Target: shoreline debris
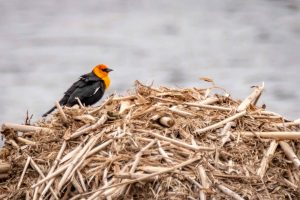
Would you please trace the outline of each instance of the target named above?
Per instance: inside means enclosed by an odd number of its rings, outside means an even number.
[[[2,124],[2,133],[6,138],[6,144],[0,151],[0,199],[7,199],[112,199],[211,199],[297,199],[300,195],[300,120],[290,121],[278,114],[256,105],[265,85],[255,87],[253,92],[243,101],[236,100],[227,95],[209,94],[213,88],[186,88],[182,89],[162,87],[156,88],[144,85],[137,81],[135,90],[124,96],[110,96],[98,107],[83,107],[75,106],[71,108],[58,106],[57,111],[47,119],[43,119],[32,125],[21,125],[9,123]]]

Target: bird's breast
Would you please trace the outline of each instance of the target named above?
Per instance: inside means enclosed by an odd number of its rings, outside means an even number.
[[[110,85],[110,79],[107,75],[106,77],[103,77],[102,80],[103,80],[105,85],[105,89],[108,89]]]

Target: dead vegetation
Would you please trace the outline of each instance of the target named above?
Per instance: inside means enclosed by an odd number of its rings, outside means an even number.
[[[300,120],[289,121],[280,115],[269,111],[255,105],[263,90],[263,85],[254,88],[253,93],[242,102],[233,99],[227,95],[209,94],[213,88],[201,89],[197,88],[177,89],[148,87],[136,81],[135,91],[123,97],[111,96],[98,107],[87,107],[59,108],[48,120],[38,122],[33,125],[19,125],[8,123],[2,124],[3,133],[6,137],[6,145],[0,152],[0,158],[5,162],[0,164],[0,199],[159,199],[298,199],[300,195],[299,185],[300,185],[299,161],[300,151]]]

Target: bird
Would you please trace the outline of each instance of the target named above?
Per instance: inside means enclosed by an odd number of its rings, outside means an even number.
[[[63,98],[58,102],[62,106],[66,106],[71,107],[78,103],[77,97],[85,106],[89,106],[94,104],[100,100],[110,85],[110,79],[108,75],[113,70],[109,68],[104,64],[100,64],[95,66],[91,72],[80,76],[79,80],[72,84],[70,88],[65,92]],[[57,108],[54,106],[42,116],[45,117]]]

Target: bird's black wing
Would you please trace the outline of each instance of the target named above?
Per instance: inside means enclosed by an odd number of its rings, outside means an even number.
[[[76,104],[77,104],[77,100],[74,98],[79,97],[81,101],[86,97],[89,97],[94,95],[92,94],[97,94],[97,95],[101,94],[101,98],[105,90],[104,82],[93,74],[94,73],[87,73],[89,74],[82,75],[79,79],[79,80],[72,84],[72,85],[64,94],[63,98],[59,101],[60,105],[65,105],[72,106]],[[44,114],[43,117],[47,116],[47,115],[57,108],[54,105],[54,107]],[[94,103],[89,104],[90,105]],[[96,89],[99,88],[98,90]]]
[[[103,95],[105,90],[105,86],[103,81],[101,79],[92,77],[84,80],[84,84],[78,84],[74,91],[73,90],[71,95],[70,95],[66,104],[68,106],[72,106],[77,103],[76,97],[78,97],[81,101],[83,103],[86,105],[91,105],[98,101]]]
[[[99,78],[96,77],[91,73],[83,75],[79,78],[79,80],[72,84],[72,86],[65,92],[63,98],[59,101],[60,105],[65,105],[67,104],[69,99],[74,92],[79,88],[85,87],[85,86],[89,85],[94,82],[99,81]]]

